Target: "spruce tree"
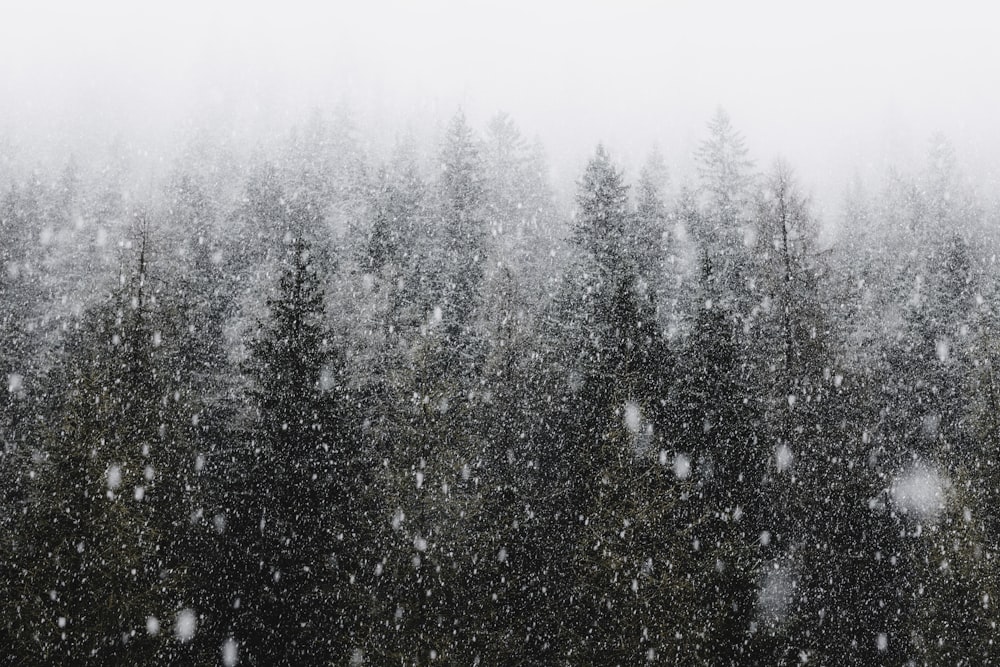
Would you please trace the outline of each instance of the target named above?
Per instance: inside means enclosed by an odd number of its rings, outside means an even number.
[[[248,660],[271,665],[343,660],[358,639],[365,607],[361,593],[361,578],[369,572],[366,553],[370,520],[371,467],[358,434],[359,417],[344,374],[343,352],[326,326],[324,293],[318,258],[307,235],[315,228],[316,212],[305,203],[289,212],[292,235],[286,239],[278,284],[242,369],[247,382],[243,397],[248,409],[228,451],[217,451],[214,466],[224,493],[216,500],[221,518],[219,560],[215,565],[214,605],[220,616],[215,622],[216,641],[232,637]]]

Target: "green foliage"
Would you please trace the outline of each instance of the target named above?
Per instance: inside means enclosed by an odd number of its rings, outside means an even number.
[[[783,162],[758,179],[743,140],[721,110],[696,156],[700,187],[668,192],[665,160],[654,152],[631,189],[624,174],[600,145],[582,170],[572,216],[556,212],[541,153],[504,114],[490,122],[482,142],[460,113],[447,125],[431,160],[404,141],[381,169],[371,169],[347,116],[314,114],[279,151],[261,150],[246,172],[186,156],[145,215],[131,215],[135,194],[122,146],[96,180],[74,161],[53,180],[38,174],[8,189],[0,206],[0,388],[0,582],[0,661],[12,664],[214,664],[235,648],[241,664],[938,664],[994,662],[998,463],[998,286],[983,213],[965,184],[947,141],[934,139],[926,168],[913,175],[896,172],[882,190],[853,187],[847,202],[848,229],[840,239],[821,240],[819,221]]]

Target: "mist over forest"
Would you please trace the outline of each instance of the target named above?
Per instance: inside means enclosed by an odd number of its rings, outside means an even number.
[[[6,664],[445,665],[926,665],[998,663],[1000,449],[1000,196],[995,169],[1000,149],[987,121],[999,101],[982,76],[1000,64],[962,15],[880,10],[831,18],[776,5],[759,14],[728,6],[730,22],[688,3],[657,11],[631,2],[616,10],[427,3],[423,11],[389,1],[376,8],[304,13],[261,7],[150,12],[112,3],[51,18],[21,9],[0,44],[0,255],[0,660]],[[64,46],[49,52],[33,46],[43,33]],[[836,105],[817,103],[832,90],[844,96]]]

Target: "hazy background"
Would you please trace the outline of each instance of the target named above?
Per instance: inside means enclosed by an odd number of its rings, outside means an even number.
[[[761,167],[779,154],[789,159],[828,215],[851,173],[884,170],[888,161],[916,168],[932,132],[941,131],[955,143],[961,163],[984,182],[998,172],[1000,141],[994,128],[1000,115],[1000,43],[996,18],[988,3],[836,2],[534,2],[384,1],[373,2],[225,3],[23,2],[3,5],[0,23],[0,147],[4,160],[21,164],[64,160],[68,152],[100,149],[116,136],[139,154],[164,155],[191,131],[222,133],[239,141],[263,141],[305,120],[312,109],[348,104],[361,128],[383,146],[407,126],[430,136],[460,105],[478,129],[498,110],[508,111],[527,136],[540,138],[548,150],[557,186],[572,181],[596,142],[602,139],[632,176],[654,142],[663,149],[676,183],[690,177],[691,154],[716,106],[726,107]]]

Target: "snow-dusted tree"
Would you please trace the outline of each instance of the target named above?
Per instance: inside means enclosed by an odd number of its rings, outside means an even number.
[[[299,189],[321,207],[324,213],[325,222],[335,228],[346,229],[353,225],[363,210],[368,178],[367,157],[358,133],[353,113],[346,103],[340,103],[329,114],[318,108],[312,110],[304,124],[293,131],[280,162],[282,170],[296,176]]]
[[[227,216],[227,227],[229,232],[222,240],[222,261],[225,274],[244,281],[274,260],[271,255],[287,233],[288,205],[286,190],[279,171],[275,165],[265,160],[258,160],[252,167],[238,204]]]
[[[598,584],[605,577],[638,577],[642,563],[611,547],[624,524],[649,519],[635,535],[645,541],[666,519],[647,504],[669,471],[657,463],[662,443],[662,400],[673,361],[665,354],[651,301],[640,287],[629,230],[633,228],[626,184],[603,147],[598,147],[580,182],[573,231],[574,260],[565,271],[561,291],[544,331],[546,394],[552,398],[545,422],[553,427],[537,434],[540,478],[529,503],[537,518],[528,524],[535,533],[532,550],[518,552],[518,562],[543,581],[554,598],[538,602],[534,611],[539,643],[549,655],[566,657],[581,649],[558,630],[557,601],[574,600],[573,612],[560,622],[592,640],[583,651],[588,661],[613,662],[628,654],[619,633],[624,629],[613,618],[640,618],[632,615],[671,586],[648,589],[653,598],[624,598]],[[556,565],[568,547],[571,551],[571,569]],[[642,635],[628,621],[627,635]]]
[[[189,328],[188,343],[177,363],[191,370],[192,378],[204,386],[213,384],[228,362],[223,332],[227,321],[236,311],[234,295],[238,293],[239,276],[225,273],[227,245],[216,225],[216,208],[204,179],[193,173],[177,172],[167,187],[166,220],[162,231],[167,238],[164,245],[172,260],[169,267],[177,307],[182,309]],[[219,395],[225,392],[224,387],[218,386],[212,394]]]
[[[317,227],[318,210],[305,201],[291,206],[287,223],[292,235],[285,242],[276,292],[268,301],[268,314],[250,345],[243,371],[248,383],[243,399],[249,409],[241,430],[233,433],[230,449],[216,452],[214,464],[223,493],[215,500],[221,523],[220,561],[215,563],[209,593],[221,612],[213,625],[219,641],[230,635],[242,646],[248,659],[266,663],[343,660],[363,620],[364,608],[360,596],[360,577],[369,570],[364,555],[368,537],[371,468],[358,433],[358,416],[343,373],[343,355],[325,324],[325,306],[320,264],[308,235]]]
[[[180,393],[180,373],[172,366],[182,334],[179,319],[164,298],[163,285],[150,276],[150,229],[140,220],[132,251],[125,254],[120,284],[109,296],[86,311],[67,336],[59,360],[43,380],[34,409],[39,410],[33,429],[35,447],[23,542],[19,553],[24,587],[17,594],[21,608],[39,619],[34,634],[18,637],[25,650],[43,661],[77,664],[171,659],[172,649],[148,633],[133,635],[133,629],[149,627],[148,618],[169,618],[185,602],[187,568],[182,549],[190,508],[187,502],[196,460],[185,431],[198,409],[192,396]]]
[[[801,195],[790,167],[779,160],[766,178],[755,206],[756,244],[754,251],[755,294],[760,299],[748,318],[754,341],[748,354],[760,384],[761,397],[770,395],[763,406],[766,422],[780,427],[773,434],[786,446],[792,447],[797,432],[807,426],[811,428],[813,419],[806,417],[813,400],[821,400],[825,369],[833,363],[824,344],[828,337],[828,329],[820,302],[818,286],[822,269],[816,245],[816,224],[810,213],[808,200]],[[797,418],[795,413],[802,413],[804,419]]]
[[[733,128],[728,114],[720,107],[708,125],[709,137],[699,147],[696,157],[701,184],[703,210],[699,218],[699,225],[690,230],[699,243],[712,266],[713,286],[713,300],[734,306],[741,315],[746,310],[745,295],[747,277],[743,271],[747,259],[746,240],[752,232],[749,226],[749,219],[753,180],[753,163],[748,156],[743,137]]]
[[[485,181],[486,211],[491,234],[495,239],[497,262],[512,267],[521,274],[531,273],[532,283],[541,280],[536,262],[551,245],[551,239],[546,237],[553,215],[545,159],[537,144],[532,145],[523,137],[512,119],[506,113],[500,113],[489,122],[483,149]]]
[[[475,325],[475,311],[482,297],[480,292],[488,258],[488,233],[485,215],[485,191],[480,142],[466,122],[463,114],[459,113],[452,119],[447,128],[440,152],[441,171],[437,186],[439,214],[441,218],[439,257],[441,261],[439,281],[435,286],[439,300],[435,306],[440,307],[446,348],[460,356],[466,356],[469,340]]]
[[[393,288],[396,278],[405,278],[415,259],[415,246],[423,241],[421,237],[425,223],[427,188],[420,173],[415,147],[411,138],[398,140],[391,161],[376,172],[368,206],[370,221],[361,262],[363,269],[376,275],[386,273],[383,277]]]

